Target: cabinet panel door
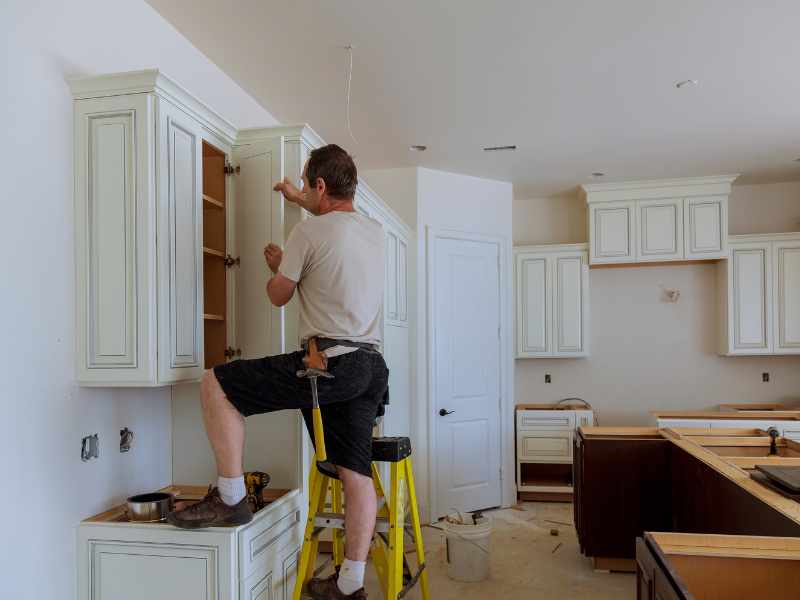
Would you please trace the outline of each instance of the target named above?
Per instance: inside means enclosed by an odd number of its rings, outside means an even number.
[[[385,260],[386,283],[385,296],[386,318],[393,321],[398,319],[399,304],[398,275],[398,238],[395,233],[387,228],[385,232],[386,253]]]
[[[159,300],[158,334],[160,339],[159,368],[159,382],[167,383],[200,378],[203,367],[203,323],[202,318],[203,292],[202,233],[202,144],[199,125],[166,101],[158,100],[158,152],[159,178],[157,192]]]
[[[564,463],[572,461],[572,431],[540,430],[542,431],[531,431],[519,432],[517,441],[518,445],[517,452],[518,460],[527,462]]]
[[[75,167],[76,353],[76,373],[79,383],[91,385],[131,385],[152,383],[155,378],[155,263],[155,230],[149,225],[153,222],[152,190],[154,171],[147,152],[153,140],[152,97],[145,94],[79,101],[75,111],[76,163]]]
[[[208,600],[222,600],[218,594],[218,555],[217,548],[117,542],[93,542],[91,546],[91,600],[174,600],[178,598],[202,598]]]
[[[776,354],[795,354],[800,353],[800,241],[795,242],[777,242],[773,244],[774,286],[774,320],[775,324],[774,341]]]
[[[408,319],[408,246],[406,240],[398,236],[397,278],[397,293],[398,321],[405,323]]]
[[[684,255],[683,232],[683,199],[660,199],[656,200],[641,201],[637,203],[638,244],[637,261],[657,261],[682,259]]]
[[[282,216],[283,198],[279,193],[273,191],[273,186],[281,177],[281,147],[279,139],[234,148],[234,161],[241,169],[235,180],[236,238],[240,264],[237,275],[236,313],[237,317],[237,342],[242,351],[242,358],[258,358],[284,352],[283,309],[273,307],[265,296],[266,285],[271,274],[264,261],[263,248],[269,240],[283,246]]]
[[[584,296],[588,291],[588,266],[583,255],[558,256],[553,260],[555,281],[554,288],[554,354],[561,355],[584,355],[586,351],[586,334],[585,330],[588,302]]]
[[[685,202],[685,259],[706,259],[723,258],[726,249],[727,231],[727,197],[721,196],[687,198]]]
[[[527,256],[521,253],[517,258],[517,357],[542,355],[551,351],[551,299],[552,295],[550,291],[551,275],[547,260],[544,256]]]
[[[634,217],[635,207],[635,202],[631,201],[599,203],[590,205],[590,259],[592,263],[623,263],[635,261],[636,237]]]
[[[729,284],[732,298],[731,316],[732,320],[732,353],[753,354],[772,352],[771,313],[770,255],[771,251],[770,244],[752,246],[736,248],[731,252],[730,267],[732,271]]]

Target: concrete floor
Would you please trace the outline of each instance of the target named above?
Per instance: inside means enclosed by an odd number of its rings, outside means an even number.
[[[493,598],[530,599],[589,599],[593,600],[635,598],[635,576],[631,574],[594,572],[590,560],[580,554],[573,524],[572,505],[565,503],[524,503],[514,508],[487,512],[493,520],[490,555],[490,577],[481,583],[462,583],[451,580],[447,575],[444,533],[432,527],[424,527],[431,600],[473,600]],[[372,565],[368,565],[365,586],[371,600],[383,599]],[[418,586],[405,597],[410,600],[421,599]],[[559,536],[551,536],[550,529],[559,529]]]

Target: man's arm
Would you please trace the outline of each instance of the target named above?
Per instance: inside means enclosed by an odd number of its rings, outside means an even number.
[[[277,307],[283,306],[290,301],[292,297],[297,284],[293,281],[280,273],[276,273],[268,282],[266,291],[269,298],[273,305]]]

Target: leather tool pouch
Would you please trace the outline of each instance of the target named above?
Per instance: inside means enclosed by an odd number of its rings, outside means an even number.
[[[306,367],[323,371],[327,371],[327,357],[323,352],[318,351],[316,338],[310,338],[307,343],[307,347],[306,354],[303,358],[303,362]]]

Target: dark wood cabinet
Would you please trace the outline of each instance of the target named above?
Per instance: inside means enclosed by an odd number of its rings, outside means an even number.
[[[658,546],[652,542],[650,538],[640,538],[636,538],[636,564],[637,586],[637,600],[689,600],[694,598],[671,570],[669,564],[659,550]]]
[[[669,448],[672,443],[657,435],[586,437],[580,431],[576,437],[574,452],[574,514],[580,547],[585,555],[593,557],[633,559],[635,555],[635,539],[646,531],[669,531],[671,522],[669,466]]]

